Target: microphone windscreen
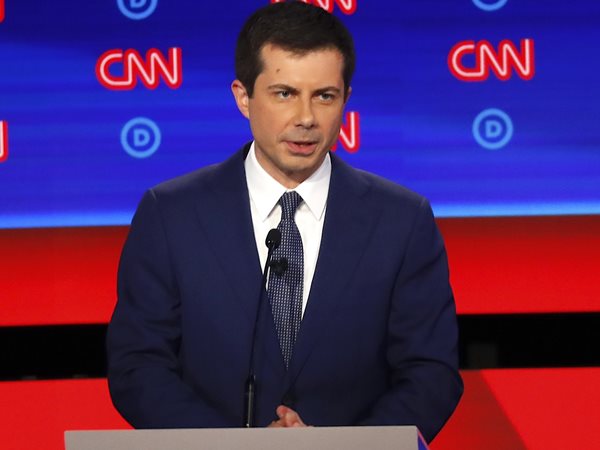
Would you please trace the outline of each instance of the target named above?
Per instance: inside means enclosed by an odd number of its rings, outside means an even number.
[[[273,250],[277,249],[280,244],[281,240],[281,232],[277,228],[273,228],[268,232],[265,243],[268,248]]]

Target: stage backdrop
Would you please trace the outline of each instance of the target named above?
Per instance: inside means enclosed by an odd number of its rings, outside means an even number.
[[[429,197],[438,217],[520,215],[600,214],[600,149],[599,103],[600,2],[595,0],[549,1],[519,0],[403,1],[313,0],[343,19],[355,37],[358,64],[337,153],[354,165],[385,176]],[[236,35],[245,18],[267,0],[206,2],[189,0],[23,1],[0,0],[0,228],[128,224],[144,190],[163,180],[224,159],[251,138],[246,121],[237,111],[229,87],[234,77],[233,57]]]
[[[0,327],[5,358],[0,385],[0,439],[6,448],[62,448],[64,429],[127,428],[110,403],[105,380],[96,372],[87,372],[81,358],[103,360],[104,339],[84,338],[106,324],[115,302],[115,275],[119,252],[136,205],[145,190],[166,179],[224,159],[251,138],[248,125],[236,109],[229,87],[234,77],[233,56],[237,31],[250,13],[270,0],[199,1],[195,0],[0,0]],[[599,318],[598,256],[600,249],[600,1],[588,0],[310,0],[341,18],[355,36],[358,66],[336,153],[352,164],[394,180],[430,198],[446,241],[459,315],[483,318],[484,327],[526,337],[505,351],[516,355],[536,345],[549,353],[578,354],[597,340],[585,340],[588,331],[574,328]],[[599,368],[509,369],[500,359],[490,371],[462,371],[467,390],[459,408],[432,449],[487,448],[494,450],[592,448],[597,442]],[[536,314],[581,313],[568,321],[568,314],[542,316],[559,322],[560,336],[552,342],[552,327],[515,330],[510,319],[514,312],[528,324],[539,324]],[[478,330],[461,327],[461,340],[471,351],[492,343],[478,341]],[[77,355],[52,370],[38,366],[60,354]],[[531,367],[537,362],[535,350],[521,359]],[[577,356],[558,365],[582,365]],[[46,380],[67,372],[75,379]]]

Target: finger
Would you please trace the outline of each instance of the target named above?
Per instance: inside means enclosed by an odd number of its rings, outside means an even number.
[[[276,413],[280,419],[279,421],[283,427],[302,427],[306,426],[297,412],[290,408],[283,405],[281,405],[276,409]]]
[[[297,426],[305,426],[305,425],[300,417],[298,413],[290,409],[291,410],[287,411],[285,415],[283,420],[284,420],[286,426],[290,427]]]
[[[281,405],[276,408],[276,413],[279,418],[279,419],[283,419],[289,411],[294,411],[289,408],[283,405]]]
[[[271,428],[283,428],[284,426],[281,422],[280,420],[276,420],[278,421],[273,421],[266,427]]]

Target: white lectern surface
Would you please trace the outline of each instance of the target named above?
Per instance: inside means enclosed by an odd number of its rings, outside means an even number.
[[[266,429],[267,428],[203,429],[128,430],[98,431],[65,431],[66,450],[243,450],[315,450],[319,449],[336,450],[427,450],[415,426],[378,426],[376,427],[321,427]]]

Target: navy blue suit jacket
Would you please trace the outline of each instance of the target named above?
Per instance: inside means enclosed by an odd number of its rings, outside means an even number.
[[[332,172],[320,253],[306,309],[289,368],[285,371],[269,305],[263,300],[258,338],[257,367],[258,390],[257,423],[265,426],[275,419],[275,409],[285,398],[309,425],[359,425],[416,424],[428,441],[432,439],[453,411],[463,390],[457,367],[457,330],[454,301],[449,282],[445,249],[427,200],[400,186],[351,167],[332,154]],[[262,271],[254,237],[243,162],[248,145],[228,160],[161,184],[145,194],[134,217],[119,267],[118,300],[108,331],[109,385],[115,407],[136,428],[202,427],[236,427],[242,424],[244,383],[248,373],[252,333],[259,296]]]

